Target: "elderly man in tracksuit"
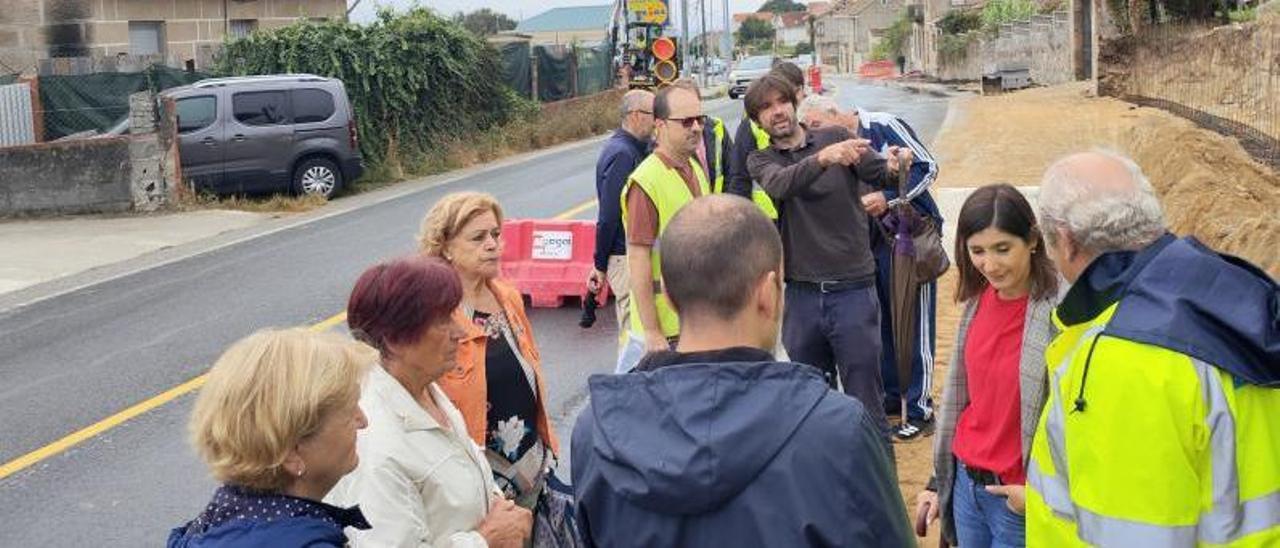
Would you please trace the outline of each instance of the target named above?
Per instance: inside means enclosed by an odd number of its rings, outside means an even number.
[[[899,197],[897,187],[893,185],[863,195],[862,202],[869,215],[878,218],[895,202],[906,199],[920,213],[933,219],[941,231],[942,217],[938,207],[928,191],[938,172],[937,163],[910,126],[895,115],[858,109],[843,112],[831,98],[810,95],[801,105],[799,113],[802,119],[811,129],[829,125],[840,125],[854,134],[871,142],[871,148],[883,154],[894,148],[912,149],[914,156],[910,173],[908,195]],[[910,380],[905,395],[907,402],[907,420],[894,433],[894,440],[900,442],[912,441],[932,434],[934,430],[934,412],[931,391],[936,343],[936,280],[920,286],[918,298],[918,316]],[[885,384],[886,411],[898,411],[903,396],[897,373],[890,307],[881,306],[881,330],[882,350],[881,373]],[[878,229],[870,232],[877,270],[877,288],[881,303],[888,303],[890,299],[892,246]]]

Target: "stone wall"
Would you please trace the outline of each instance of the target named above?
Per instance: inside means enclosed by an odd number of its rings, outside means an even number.
[[[124,212],[132,208],[133,200],[130,190],[130,139],[122,137],[100,138],[0,148],[0,216],[38,214]]]
[[[1026,21],[1002,25],[995,38],[981,37],[971,42],[966,55],[939,57],[937,76],[944,80],[979,80],[983,74],[993,72],[1002,68],[1021,66],[1028,68],[1034,83],[1048,85],[1074,81],[1072,38],[1073,27],[1070,12],[1060,11],[1050,15],[1037,15]]]
[[[164,104],[158,121],[154,98],[145,92],[131,95],[130,135],[126,137],[101,137],[0,148],[0,217],[28,215],[92,213],[117,213],[129,211],[153,211],[167,204],[174,193],[181,190],[181,174],[175,128],[176,118],[171,100]]]

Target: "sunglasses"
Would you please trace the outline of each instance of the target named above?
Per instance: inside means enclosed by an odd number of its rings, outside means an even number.
[[[679,118],[666,118],[667,121],[680,123],[685,129],[690,129],[696,125],[705,127],[706,123],[706,117],[702,115],[694,116]]]

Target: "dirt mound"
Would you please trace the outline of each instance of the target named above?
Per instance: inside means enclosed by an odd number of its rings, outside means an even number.
[[[1136,106],[1111,98],[1088,98],[1087,84],[1075,83],[991,97],[970,97],[957,100],[933,147],[940,164],[938,187],[967,187],[1006,181],[1018,185],[1038,185],[1044,170],[1055,160],[1067,154],[1103,147],[1129,154],[1143,169],[1161,197],[1171,229],[1180,234],[1193,234],[1215,249],[1243,257],[1265,268],[1272,276],[1280,277],[1280,175],[1251,159],[1236,140],[1222,136],[1162,110]]]
[[[1214,249],[1243,257],[1266,269],[1272,276],[1280,277],[1280,176],[1251,160],[1235,141],[1201,129],[1180,120],[1148,119],[1130,129],[1125,148],[1143,168],[1162,199],[1170,228],[1178,234],[1193,234]]]

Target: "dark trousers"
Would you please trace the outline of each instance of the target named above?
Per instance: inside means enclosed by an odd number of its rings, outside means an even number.
[[[906,392],[908,419],[925,420],[933,418],[932,386],[936,345],[936,297],[937,283],[934,281],[919,287],[914,314],[917,319],[915,333],[912,343],[911,377]],[[881,305],[881,334],[882,354],[881,371],[884,384],[885,408],[897,410],[901,408],[902,391],[899,384],[890,305],[892,247],[884,243],[883,238],[875,237],[872,244],[877,266],[877,289]]]
[[[874,284],[861,288],[824,292],[807,284],[787,283],[786,300],[782,333],[783,344],[792,361],[815,366],[823,372],[831,385],[835,388],[837,376],[846,394],[859,400],[875,423],[887,437],[891,431],[883,407],[884,396],[880,368],[881,343],[879,302]]]

